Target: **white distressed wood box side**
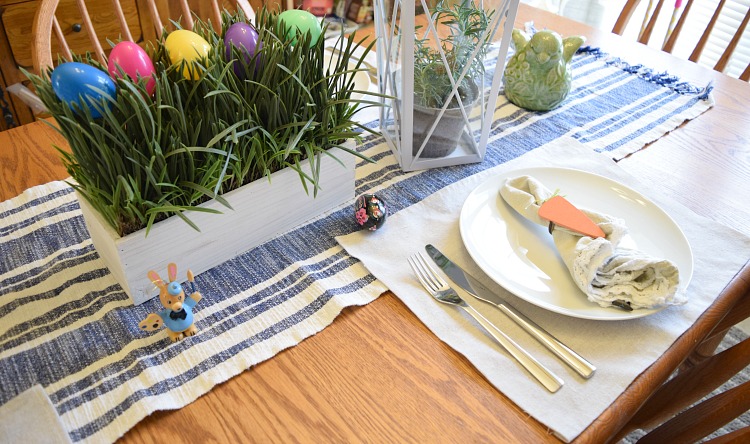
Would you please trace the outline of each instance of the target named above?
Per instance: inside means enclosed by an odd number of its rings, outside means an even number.
[[[170,261],[178,265],[178,280],[185,281],[188,267],[197,275],[226,261],[347,202],[354,203],[354,171],[357,157],[336,148],[331,152],[339,161],[328,156],[321,156],[320,189],[316,197],[306,194],[297,172],[288,168],[272,174],[270,184],[266,177],[223,195],[233,209],[229,209],[213,200],[200,206],[220,210],[223,214],[190,212],[186,214],[202,231],[195,230],[176,216],[154,224],[147,237],[144,229],[121,238],[82,196],[78,196],[86,224],[97,252],[136,306],[159,294],[147,277],[148,270],[155,270],[163,276]]]

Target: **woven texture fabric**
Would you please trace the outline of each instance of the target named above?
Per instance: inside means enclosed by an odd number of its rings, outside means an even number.
[[[157,299],[134,308],[93,248],[72,189],[61,181],[32,188],[0,206],[0,351],[0,406],[35,385],[44,387],[72,441],[112,442],[156,409],[175,409],[187,405],[212,387],[316,333],[330,324],[344,307],[367,304],[387,288],[335,242],[335,237],[357,230],[352,202],[196,277],[196,287],[205,297],[195,308],[199,334],[172,345],[163,330],[152,335],[138,330],[138,323],[149,313],[161,309]],[[357,149],[377,162],[357,164],[356,195],[375,191],[386,200],[391,213],[397,213],[457,181],[503,163],[566,135],[577,139],[586,146],[616,159],[636,150],[712,106],[706,91],[673,81],[656,83],[651,73],[628,66],[588,48],[574,58],[574,90],[560,108],[548,113],[529,113],[499,99],[492,136],[483,163],[403,174],[382,138],[369,135]]]

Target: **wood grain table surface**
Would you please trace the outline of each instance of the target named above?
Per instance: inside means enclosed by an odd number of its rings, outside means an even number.
[[[333,324],[318,334],[227,381],[181,410],[155,413],[130,430],[120,441],[130,443],[171,442],[560,442],[546,428],[527,415],[486,381],[467,360],[440,341],[389,291],[367,306],[345,309]],[[750,235],[750,107],[750,85],[616,36],[522,4],[516,22],[518,26],[533,19],[537,29],[550,28],[564,35],[585,35],[589,43],[633,63],[641,63],[660,71],[666,70],[696,84],[714,83],[715,108],[618,163],[640,181],[660,184],[666,193],[697,213]],[[750,270],[746,265],[702,317],[599,418],[576,441],[604,443],[613,438],[646,398],[659,386],[750,287]],[[10,199],[32,186],[68,176],[53,145],[67,148],[66,140],[41,121],[0,133],[0,200]]]

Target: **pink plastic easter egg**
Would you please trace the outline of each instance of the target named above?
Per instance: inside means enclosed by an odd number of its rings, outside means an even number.
[[[139,77],[148,78],[146,88],[149,95],[153,94],[155,87],[155,81],[154,77],[155,71],[154,64],[146,52],[138,44],[128,41],[124,41],[115,45],[110,54],[108,64],[108,71],[112,78],[120,78],[121,72],[136,81]]]

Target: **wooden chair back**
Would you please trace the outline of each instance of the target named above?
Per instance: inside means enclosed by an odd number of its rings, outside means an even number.
[[[750,409],[750,380],[722,391],[718,389],[750,365],[750,338],[745,339],[719,353],[715,352],[718,344],[722,341],[730,328],[750,317],[750,293],[744,293],[739,301],[725,316],[708,336],[703,339],[674,375],[655,392],[621,431],[619,438],[636,429],[647,430],[647,434],[638,440],[639,444],[674,442],[697,442],[708,436],[715,435],[708,443],[750,442],[750,425],[722,435],[715,432]]]
[[[153,25],[153,30],[131,29],[132,25],[140,26],[140,20],[130,18],[130,23],[124,12],[122,0],[96,0],[100,2],[111,1],[111,9],[119,27],[119,35],[99,35],[89,12],[86,0],[74,0],[80,13],[80,20],[74,24],[72,30],[63,30],[57,16],[61,0],[40,0],[32,28],[32,57],[34,72],[39,73],[53,65],[59,52],[67,61],[71,59],[71,46],[69,40],[84,30],[90,44],[86,49],[92,52],[102,64],[106,65],[106,52],[101,43],[108,38],[112,40],[121,39],[140,43],[134,36],[141,40],[144,35],[152,35],[159,38],[171,18],[166,3],[162,0],[136,0],[137,7],[147,10],[148,21]],[[194,23],[193,13],[187,0],[174,0],[179,6],[179,17],[183,27],[191,29]],[[221,23],[221,11],[224,5],[217,0],[205,0],[210,6],[210,13],[208,18],[215,27]],[[254,10],[248,0],[234,0],[235,7],[243,10],[250,20],[255,17]],[[54,39],[60,51],[53,52],[52,45]],[[93,6],[95,0],[87,0]],[[111,31],[111,22],[108,29]],[[166,20],[162,19],[164,13]]]
[[[750,20],[750,9],[748,9],[726,48],[713,68],[715,71],[724,72]],[[708,40],[724,10],[726,0],[720,0],[711,18],[688,59],[697,63],[701,56]],[[665,40],[661,49],[671,54],[680,36],[695,0],[685,0],[684,8],[671,33]],[[652,36],[657,21],[664,5],[664,0],[657,0],[649,19],[639,34],[638,41],[644,44],[648,44]],[[641,0],[627,0],[611,32],[622,35],[634,12]],[[750,62],[738,78],[746,81],[750,81]]]

